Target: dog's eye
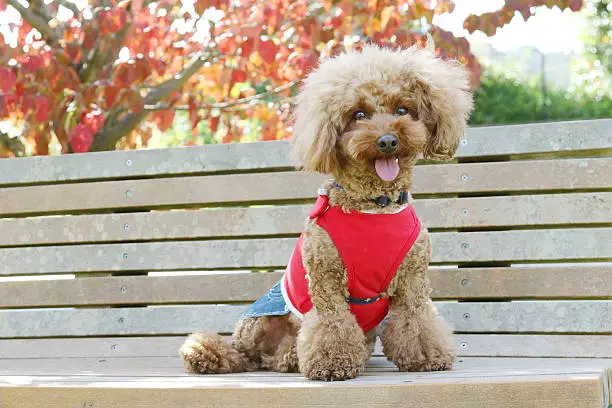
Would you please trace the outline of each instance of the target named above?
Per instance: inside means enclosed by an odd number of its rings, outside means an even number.
[[[405,115],[409,113],[408,109],[404,107],[398,107],[396,110],[396,114],[401,116]]]
[[[367,117],[366,113],[362,111],[358,111],[353,114],[353,119],[357,121],[361,120],[365,120]]]
[[[398,107],[395,112],[396,115],[403,116],[409,114],[415,120],[419,120],[419,115],[417,111],[412,109],[408,109],[408,108],[401,106],[403,107]]]

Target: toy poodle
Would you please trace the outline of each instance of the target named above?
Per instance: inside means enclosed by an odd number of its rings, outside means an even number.
[[[402,371],[450,370],[456,357],[451,332],[436,311],[430,299],[430,285],[426,274],[431,251],[429,234],[417,217],[410,201],[413,170],[418,158],[443,160],[453,158],[472,106],[467,73],[460,63],[436,58],[432,47],[395,50],[370,45],[325,60],[305,80],[297,101],[293,146],[296,157],[303,169],[333,176],[318,191],[318,198],[309,216],[281,281],[247,310],[236,324],[232,339],[228,342],[215,333],[195,333],[188,337],[179,351],[189,372],[207,374],[267,370],[282,372],[300,372],[308,379],[330,381],[346,380],[357,377],[373,352],[378,326],[385,356]]]

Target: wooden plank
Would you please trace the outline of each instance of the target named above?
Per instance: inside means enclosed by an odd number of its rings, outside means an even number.
[[[460,358],[456,363],[455,370],[438,373],[399,373],[395,365],[382,357],[373,357],[367,363],[365,373],[355,381],[363,385],[373,382],[393,381],[399,375],[408,376],[406,379],[433,380],[476,377],[485,378],[493,378],[500,375],[515,377],[529,375],[573,374],[600,372],[612,364],[612,359],[565,359],[537,358],[533,359],[517,358]],[[187,379],[193,376],[185,372],[182,362],[176,352],[172,357],[145,357],[103,358],[87,357],[83,358],[19,359],[1,360],[0,375],[44,375],[99,376],[147,376],[151,377],[170,376]],[[279,376],[278,373],[261,371],[253,373],[241,373],[232,377],[232,382],[237,382],[238,378],[245,379],[268,380],[275,378],[282,382],[300,380],[297,373],[287,376]],[[221,378],[229,379],[226,375]]]
[[[63,306],[126,305],[243,302],[254,301],[268,291],[282,276],[281,272],[263,273],[233,273],[218,275],[148,276],[109,277],[60,280],[44,280],[5,282],[0,285],[0,308],[54,307]],[[612,275],[612,266],[591,266],[585,267],[488,268],[430,269],[429,275],[433,289],[433,299],[545,299],[549,298],[612,299],[612,287],[609,283]]]
[[[0,338],[76,336],[150,335],[183,334],[205,329],[225,333],[230,333],[236,320],[247,307],[242,305],[197,305],[193,306],[177,306],[101,309],[50,309],[0,310]],[[548,333],[588,333],[601,334],[612,333],[612,322],[609,318],[612,313],[612,301],[521,301],[517,302],[436,302],[439,311],[449,322],[455,331],[465,333],[525,333],[529,332]]]
[[[0,185],[11,185],[60,182],[80,180],[146,177],[165,175],[178,175],[244,171],[257,171],[293,167],[289,144],[286,140],[273,142],[212,145],[197,147],[90,153],[82,155],[71,155],[22,158],[9,161],[0,161]],[[564,152],[576,154],[586,151],[608,150],[612,148],[612,119],[503,126],[468,128],[457,153],[457,158],[476,158],[482,156],[516,155],[551,152],[555,153]]]
[[[6,219],[0,219],[0,246],[103,242],[142,240],[177,239],[299,234],[303,228],[303,221],[311,210],[312,204],[256,207],[222,208],[194,210],[160,211],[122,214],[103,214],[59,217],[55,216]],[[418,215],[429,228],[467,228],[519,226],[612,224],[612,193],[575,193],[573,194],[527,195],[511,196],[416,200],[414,205]]]
[[[114,337],[92,338],[30,339],[20,339],[0,340],[0,361],[9,359],[84,358],[165,357],[175,357],[180,346],[185,341],[185,336],[156,336],[152,337]],[[558,357],[569,358],[612,358],[612,335],[553,335],[491,334],[456,334],[454,339],[459,357],[525,357],[534,358],[539,357],[554,358]],[[383,355],[379,344],[374,355]]]
[[[68,273],[114,271],[195,270],[236,268],[251,269],[265,269],[284,268],[296,242],[295,238],[272,238],[267,239],[217,240],[87,245],[2,248],[0,252],[0,275],[20,275],[50,273]],[[445,232],[432,234],[433,255],[432,263],[449,263],[494,262],[509,261],[514,262],[580,260],[612,260],[612,228],[528,230],[473,232]]]
[[[487,127],[474,127],[469,129],[461,142],[457,157],[462,158],[485,156],[510,155],[515,156],[528,154],[557,153],[568,153],[577,154],[583,151],[603,150],[609,153],[612,149],[612,119],[602,119],[604,120],[541,123]]]
[[[4,188],[0,188],[0,214],[6,215],[23,214],[38,214],[60,212],[76,212],[84,210],[106,210],[124,208],[164,208],[199,207],[231,203],[284,202],[288,200],[311,200],[324,177],[319,175],[300,172],[269,173],[150,179]],[[415,169],[413,193],[417,195],[472,193],[507,192],[536,190],[542,192],[552,190],[559,191],[609,189],[612,184],[612,157],[611,158],[545,160],[521,162],[478,163],[419,166]]]
[[[6,408],[35,408],[96,407],[114,408],[130,406],[146,408],[165,408],[169,406],[198,406],[207,400],[211,407],[328,407],[332,406],[371,407],[375,406],[388,407],[407,406],[425,408],[471,408],[478,407],[521,408],[601,408],[603,404],[601,372],[576,374],[485,378],[437,379],[433,380],[411,379],[408,374],[396,374],[393,379],[369,381],[366,375],[349,382],[323,383],[303,380],[294,376],[292,381],[277,382],[277,377],[267,381],[249,377],[237,377],[234,382],[212,376],[200,377],[193,381],[171,377],[115,377],[103,382],[99,376],[90,376],[87,383],[78,377],[76,382],[71,381],[73,377],[5,377],[0,392],[6,402]]]
[[[475,357],[480,356],[505,357],[528,357],[532,358],[541,357],[553,358],[560,357],[594,358],[601,357],[612,358],[612,352],[612,336],[608,335],[545,335],[487,334],[456,334],[455,339],[458,355]]]

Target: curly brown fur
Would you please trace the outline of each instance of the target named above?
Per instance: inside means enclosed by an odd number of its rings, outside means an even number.
[[[430,293],[430,288],[426,273],[430,257],[431,248],[429,236],[427,230],[423,228],[418,239],[407,255],[387,290],[387,295],[391,296],[393,300],[387,323],[381,335],[383,351],[387,358],[395,363],[401,371],[431,371],[446,370],[451,368],[455,359],[455,351],[452,341],[451,332],[442,320],[438,317],[429,297]]]
[[[330,190],[330,204],[340,206],[346,211],[393,212],[401,208],[396,203],[382,209],[372,202],[373,198],[384,195],[396,200],[402,191],[411,190],[413,169],[420,156],[430,159],[449,159],[454,155],[473,103],[468,87],[468,75],[460,64],[435,58],[431,50],[413,48],[397,51],[368,46],[360,52],[350,52],[325,61],[306,80],[297,101],[294,146],[295,157],[305,170],[329,174],[334,178],[324,186]],[[259,368],[287,372],[299,369],[306,377],[319,380],[342,380],[356,377],[362,370],[374,346],[374,330],[364,334],[347,306],[347,274],[337,250],[327,233],[310,220],[306,225],[302,255],[309,282],[309,291],[314,308],[300,322],[294,315],[243,319],[237,323],[231,345],[214,336],[192,335],[180,351],[188,369],[195,372],[232,372]],[[450,334],[436,314],[429,297],[429,285],[425,274],[429,260],[430,244],[425,228],[399,269],[386,293],[393,298],[388,324],[381,335],[385,354],[402,370],[438,370],[450,368],[455,359]],[[382,160],[388,163],[395,162],[400,171],[392,181],[385,181],[376,169],[375,163]],[[375,146],[381,135],[395,135],[398,145],[393,152],[385,152]],[[334,188],[333,180],[342,185],[343,189]]]
[[[364,369],[366,360],[369,356],[365,335],[357,323],[355,316],[351,313],[345,299],[348,295],[347,282],[347,274],[341,258],[333,242],[324,229],[317,225],[314,221],[310,221],[306,227],[302,252],[303,262],[307,272],[309,292],[314,309],[305,315],[299,333],[297,347],[300,370],[307,378],[327,381],[354,378]]]

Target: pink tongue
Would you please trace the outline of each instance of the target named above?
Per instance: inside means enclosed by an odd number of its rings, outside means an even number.
[[[400,170],[396,158],[382,158],[375,161],[375,168],[377,173],[382,180],[387,181],[393,181],[398,175]]]

